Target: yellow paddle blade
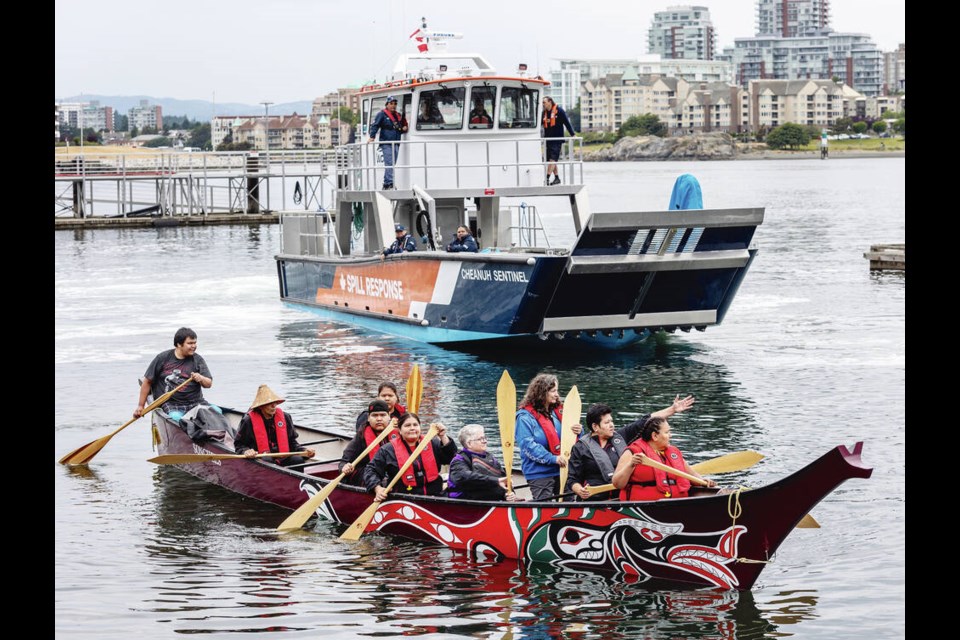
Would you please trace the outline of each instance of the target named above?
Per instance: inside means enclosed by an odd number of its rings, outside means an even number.
[[[498,384],[497,391],[497,408],[504,467],[507,480],[507,490],[512,492],[512,468],[514,447],[516,407],[517,403],[515,384],[505,368]]]
[[[313,514],[316,510],[344,478],[345,474],[341,473],[338,477],[329,483],[321,490],[297,509],[277,527],[277,531],[289,531],[301,528]],[[376,447],[396,429],[391,423],[382,430],[380,434],[351,462],[355,466],[362,460]]]
[[[796,528],[820,528],[820,525],[808,512],[801,520],[796,526]]]
[[[74,465],[85,464],[97,454],[109,441],[114,436],[128,426],[164,403],[193,379],[189,377],[175,388],[155,400],[144,408],[140,416],[131,419],[109,434],[71,452],[61,458],[58,463],[69,465]]]
[[[713,474],[737,471],[748,468],[763,459],[763,455],[755,451],[748,450],[728,454],[714,458],[691,465],[691,468],[701,475]]]
[[[419,367],[416,363],[408,378],[406,386],[406,392],[407,410],[414,413],[418,413],[422,395],[423,385]]]
[[[277,527],[277,531],[286,532],[300,529],[307,520],[314,514],[316,510],[326,499],[338,485],[345,476],[342,472],[337,478],[326,485],[321,490],[302,505],[289,516]]]
[[[569,460],[572,448],[576,442],[577,436],[571,428],[580,422],[581,410],[581,398],[575,384],[568,393],[564,401],[560,438],[561,454]],[[563,493],[565,489],[569,466],[560,467],[560,483],[559,492]]]
[[[354,522],[340,537],[340,539],[354,541],[359,540],[363,533],[382,503],[380,502],[373,502]]]

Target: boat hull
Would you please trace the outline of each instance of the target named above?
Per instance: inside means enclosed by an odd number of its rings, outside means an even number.
[[[812,507],[848,478],[867,478],[873,472],[860,461],[862,442],[850,450],[840,445],[801,470],[774,484],[726,496],[704,488],[690,498],[647,502],[475,502],[423,496],[397,496],[384,502],[367,528],[368,533],[379,532],[442,544],[479,560],[495,561],[513,559],[528,565],[549,565],[574,570],[616,574],[637,581],[664,581],[739,590],[750,589],[781,543]],[[315,464],[300,471],[257,460],[226,460],[178,465],[186,472],[246,496],[293,510],[315,494],[336,474],[335,464]],[[361,489],[340,484],[318,509],[316,515],[344,525],[350,525],[372,502],[371,496]],[[173,422],[156,412],[154,422],[160,432],[160,453],[224,452],[221,443],[195,443]]]

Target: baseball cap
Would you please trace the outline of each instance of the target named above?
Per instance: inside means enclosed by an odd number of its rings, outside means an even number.
[[[397,224],[395,226],[395,232],[405,231],[405,227],[403,225]]]
[[[383,412],[389,413],[389,408],[386,402],[377,398],[368,405],[368,413]]]
[[[387,104],[391,102],[397,102],[397,98],[396,97],[391,95],[392,96],[388,96],[385,101],[385,104]]]

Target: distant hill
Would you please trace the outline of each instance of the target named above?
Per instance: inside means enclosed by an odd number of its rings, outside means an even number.
[[[146,100],[152,105],[160,105],[165,116],[186,116],[195,121],[209,121],[213,115],[262,115],[265,107],[261,104],[224,103],[201,100],[185,100],[138,95],[134,96],[113,96],[84,94],[57,98],[56,102],[81,102],[99,101],[101,106],[109,106],[124,116],[130,108],[139,106],[141,100]],[[294,102],[273,104],[269,105],[269,113],[273,115],[289,115],[295,112],[300,115],[310,115],[313,100],[305,100]]]

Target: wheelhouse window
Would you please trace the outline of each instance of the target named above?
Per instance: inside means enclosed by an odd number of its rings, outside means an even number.
[[[370,100],[365,98],[362,102],[361,115],[362,113],[361,128],[360,133],[362,138],[366,138],[371,118],[369,110],[370,108]]]
[[[522,87],[503,87],[501,94],[499,124],[499,128],[538,128],[539,90]]]
[[[416,123],[416,130],[439,130],[462,129],[464,115],[465,87],[443,88],[435,90],[421,92],[419,96]]]
[[[493,126],[493,120],[494,108],[496,97],[496,87],[474,87],[471,91],[470,104],[471,102],[471,109],[468,119],[468,129],[491,129]]]

